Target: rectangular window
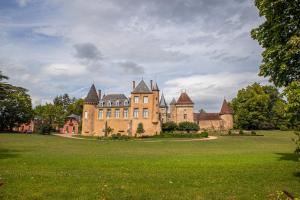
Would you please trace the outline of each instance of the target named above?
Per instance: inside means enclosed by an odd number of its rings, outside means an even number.
[[[134,103],[139,103],[139,97],[138,96],[134,96]]]
[[[183,116],[186,121],[187,118],[187,114],[183,114],[185,115]]]
[[[143,103],[146,104],[148,103],[148,96],[144,96],[143,99]]]
[[[103,119],[103,110],[99,110],[98,115],[98,119]]]
[[[85,119],[88,119],[88,113],[89,112],[85,111],[84,116]]]
[[[109,108],[106,113],[106,117],[107,119],[111,118],[111,110]]]
[[[149,115],[148,109],[143,109],[143,116],[144,118],[148,118],[148,113]]]
[[[133,114],[134,118],[138,118],[138,109],[136,108],[135,107],[134,112]]]
[[[115,111],[115,118],[120,118],[120,111],[121,110],[117,109]]]
[[[125,109],[124,112],[124,118],[127,119],[128,117],[128,109]]]

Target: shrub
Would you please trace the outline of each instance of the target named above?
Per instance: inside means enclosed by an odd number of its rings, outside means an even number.
[[[285,125],[280,125],[279,128],[281,131],[287,131],[288,129],[289,128]]]
[[[126,135],[122,135],[119,133],[115,134],[112,134],[111,137],[112,140],[126,140],[130,139],[130,137]]]
[[[113,131],[115,129],[112,129],[112,128],[108,126],[109,127],[104,128],[104,130],[103,130],[105,133],[105,137],[109,136]]]
[[[242,135],[244,134],[244,131],[243,130],[239,130],[239,134]]]
[[[228,130],[228,135],[231,135],[232,133],[232,131],[230,130]]]
[[[174,132],[178,127],[176,123],[174,122],[165,122],[167,123],[163,123],[162,126],[162,131],[165,132]]]
[[[187,131],[185,132],[190,133],[192,131],[198,131],[199,129],[199,128],[198,124],[191,122],[180,122],[178,125],[178,130],[183,131]]]
[[[40,124],[37,129],[37,132],[40,134],[50,134],[50,133],[52,130],[52,126],[49,124]]]
[[[208,136],[208,132],[205,131],[201,133],[201,136],[207,138]]]
[[[256,133],[253,129],[251,132],[251,135],[256,135]]]
[[[136,133],[141,134],[145,132],[143,127],[143,123],[139,123],[137,128]]]
[[[294,152],[297,154],[300,154],[300,132],[298,131],[293,132],[295,133],[296,137],[297,138],[293,138],[293,140],[295,143],[296,144],[296,148]]]

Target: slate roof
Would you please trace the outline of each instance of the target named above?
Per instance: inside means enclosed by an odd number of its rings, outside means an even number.
[[[161,98],[159,104],[160,107],[163,108],[168,108],[168,106],[164,97],[163,93],[162,92]]]
[[[86,102],[84,103],[93,103],[97,104],[99,102],[99,98],[94,84],[92,84],[92,85],[84,101]]]
[[[129,100],[124,94],[106,94],[108,95],[104,95],[102,99],[101,99],[99,103],[99,107],[128,107],[130,105]],[[127,102],[127,104],[123,103],[126,102]]]
[[[198,113],[194,113],[194,121],[198,121],[213,120],[221,120],[219,113],[207,113],[202,112]]]
[[[221,109],[220,114],[233,114],[233,113],[226,100],[225,98],[223,101],[223,103]]]
[[[133,93],[152,93],[152,92],[149,88],[144,81],[145,80],[141,80],[139,84],[136,86],[132,92]]]
[[[186,92],[182,92],[176,103],[176,104],[180,105],[193,104],[194,104],[190,98],[187,94]]]
[[[80,121],[80,116],[73,114],[70,115],[66,117],[68,118],[72,118],[78,121]]]
[[[159,91],[159,89],[157,84],[156,82],[153,84],[152,91]]]
[[[170,103],[170,105],[175,105],[176,103],[176,101],[174,97]]]

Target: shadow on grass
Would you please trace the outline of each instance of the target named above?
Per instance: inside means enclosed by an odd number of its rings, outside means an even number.
[[[18,152],[17,150],[5,149],[0,149],[0,159],[5,159],[18,157],[20,155],[16,152]]]
[[[276,154],[281,156],[279,159],[279,160],[292,161],[298,162],[300,160],[300,156],[299,154],[291,153],[276,153]]]

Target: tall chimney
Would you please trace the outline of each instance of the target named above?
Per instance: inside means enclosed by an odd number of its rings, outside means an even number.
[[[135,81],[131,82],[133,83],[133,91],[135,88]]]
[[[153,80],[150,80],[150,85],[151,89],[150,87],[151,91],[153,87]]]
[[[98,90],[98,95],[100,101],[101,98],[101,90]]]

